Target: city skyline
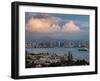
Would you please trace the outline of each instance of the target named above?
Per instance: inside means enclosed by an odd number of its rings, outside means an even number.
[[[66,40],[64,41],[36,41],[26,42],[25,47],[28,48],[74,48],[78,47],[79,48],[84,48],[82,47],[86,48],[89,48],[89,41],[73,41],[69,40],[71,41]]]

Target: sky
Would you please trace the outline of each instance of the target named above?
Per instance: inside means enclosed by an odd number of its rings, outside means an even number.
[[[38,40],[47,39],[45,40],[53,39],[57,39],[72,40],[89,40],[89,16],[87,15],[80,15],[68,14],[64,14],[56,13],[58,14],[52,13],[43,13],[29,12],[25,12],[25,36],[26,40]]]

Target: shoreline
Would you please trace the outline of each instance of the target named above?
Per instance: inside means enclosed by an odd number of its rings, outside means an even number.
[[[85,61],[87,60],[81,59],[83,60],[76,59],[74,58],[72,53],[71,53],[69,50],[68,55],[63,54],[59,54],[55,53],[51,54],[47,52],[48,53],[37,53],[39,54],[32,53],[28,53],[26,50],[26,59],[25,57],[26,62],[26,66],[24,67],[28,68],[32,68],[43,67],[51,67],[66,66],[76,66],[85,65],[89,65],[89,62]]]

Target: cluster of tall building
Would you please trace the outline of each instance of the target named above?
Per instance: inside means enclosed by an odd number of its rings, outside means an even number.
[[[26,42],[25,47],[28,48],[58,48],[65,47],[63,48],[76,47],[82,47],[89,48],[89,41],[71,41],[67,40],[69,41],[65,40],[67,41],[49,41],[41,42],[43,41],[37,42],[39,41]]]

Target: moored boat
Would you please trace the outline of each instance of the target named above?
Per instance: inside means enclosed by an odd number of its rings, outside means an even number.
[[[88,48],[80,48],[77,50],[82,51],[88,51]]]

